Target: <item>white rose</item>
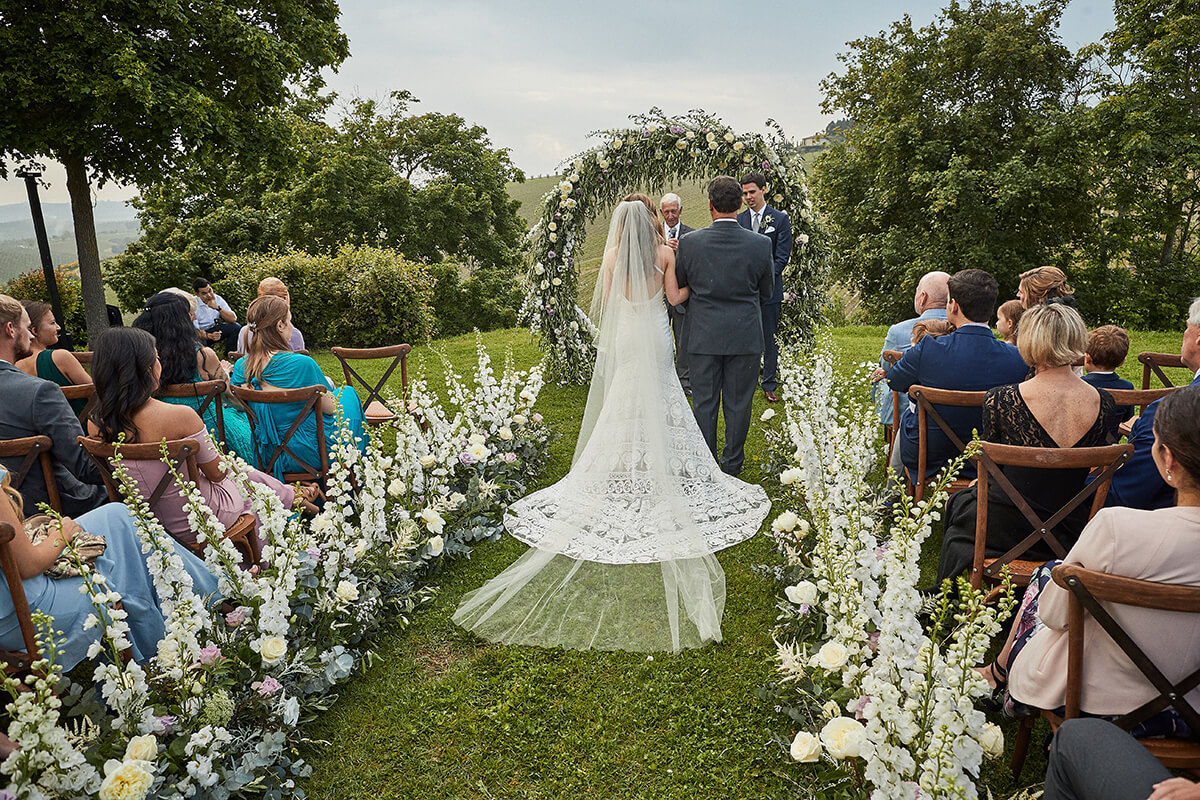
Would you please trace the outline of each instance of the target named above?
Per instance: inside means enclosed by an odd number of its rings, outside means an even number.
[[[1004,753],[1004,737],[1003,730],[997,725],[990,722],[986,722],[980,737],[980,744],[986,757],[990,759],[1000,758]]]
[[[790,510],[786,510],[778,515],[772,523],[772,529],[776,532],[788,532],[794,530],[799,522],[798,516]]]
[[[777,414],[773,408],[767,408],[762,414],[760,418],[763,422],[769,421]]]
[[[553,232],[551,232],[548,236],[549,241],[553,243],[557,241],[557,234]]]
[[[514,435],[510,427],[504,426],[497,431],[497,436],[504,441],[509,441],[513,439]]]
[[[481,445],[486,443],[487,438],[486,434],[475,432],[468,437],[468,442],[473,445]]]
[[[799,482],[803,474],[802,470],[797,467],[790,468],[782,472],[779,477],[782,484],[787,485],[791,485]]]
[[[151,734],[132,737],[128,742],[124,757],[125,760],[153,761],[157,755],[157,738]]]
[[[802,581],[794,585],[786,587],[784,592],[789,602],[798,605],[812,605],[817,601],[818,590],[815,584],[808,581]]]
[[[407,488],[404,482],[397,478],[391,481],[388,487],[388,492],[393,496],[398,497],[404,494]]]
[[[818,651],[812,660],[812,664],[826,670],[835,670],[844,666],[848,659],[848,652],[844,645],[839,642],[832,640],[825,643]]]
[[[260,654],[264,663],[270,664],[274,664],[282,660],[287,651],[287,643],[284,638],[277,636],[266,637],[260,647]]]
[[[568,178],[568,179],[572,184],[576,184],[580,180],[580,176],[576,173],[572,173]]]
[[[724,134],[724,138],[726,142],[731,143],[733,142],[735,138],[732,133],[728,132]]]
[[[418,460],[421,466],[426,469],[433,467],[436,463],[436,458],[432,455],[424,455]]]
[[[343,580],[338,583],[335,590],[335,594],[338,600],[344,603],[349,603],[357,600],[359,596],[359,592],[355,583],[347,580]]]
[[[146,767],[146,762],[137,760],[128,760],[121,762],[111,759],[105,763],[104,771],[106,775],[99,791],[99,800],[143,800],[153,783],[153,775]]]
[[[797,526],[798,535],[802,538],[808,534],[811,528],[810,524],[805,519],[800,519]]]
[[[545,269],[542,264],[537,264],[534,269],[535,274],[541,275],[545,273]]]
[[[743,142],[738,141],[734,143],[733,148],[736,152],[742,150],[744,146]]]
[[[483,444],[477,443],[471,445],[467,451],[471,456],[474,462],[478,463],[487,459],[491,452]]]
[[[801,233],[795,238],[802,244],[807,244],[809,240],[808,234]]]
[[[515,424],[520,425],[524,425],[528,420],[524,415],[520,414],[513,415],[512,422]]]
[[[425,508],[417,515],[420,520],[425,523],[426,528],[432,533],[439,536],[444,530],[445,521],[439,513],[432,508]]]
[[[688,139],[694,139],[695,137],[695,132],[690,130],[689,130],[685,132],[685,137]]]
[[[845,717],[836,717],[825,725],[820,734],[820,739],[825,749],[834,757],[840,759],[859,757],[865,737],[865,731],[863,726],[855,720]]]
[[[797,733],[790,747],[790,753],[793,760],[802,763],[813,763],[818,760],[821,752],[821,743],[817,737],[805,730]]]
[[[564,204],[567,209],[573,209],[576,205],[576,201],[573,199],[568,199]]]
[[[623,142],[619,138],[612,143],[611,148],[614,150],[619,150],[622,146]]]
[[[783,199],[783,195],[780,193],[776,193],[773,198],[776,204],[782,203]]]
[[[434,557],[439,556],[444,552],[444,540],[442,536],[437,535],[430,538],[428,542],[429,550],[429,554]]]
[[[562,280],[556,277],[551,280],[552,285],[557,287],[562,285]]]
[[[716,137],[715,133],[711,132],[706,134],[706,139],[709,143],[715,141]]]
[[[556,231],[557,229],[557,224],[554,222],[550,222],[548,225],[548,230],[551,231]]]

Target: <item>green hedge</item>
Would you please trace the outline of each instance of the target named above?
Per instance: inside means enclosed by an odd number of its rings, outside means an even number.
[[[56,270],[56,279],[64,316],[63,327],[72,337],[74,345],[83,350],[87,340],[87,329],[80,280],[74,267],[60,266]],[[50,298],[43,270],[39,268],[18,276],[3,286],[0,291],[18,300],[29,300],[50,303]]]
[[[311,255],[294,251],[285,254],[236,256],[222,264],[223,277],[213,286],[230,304],[244,324],[247,307],[256,296],[259,280],[270,275],[279,278],[289,287],[294,323],[301,329],[308,345],[327,346],[374,347],[401,343],[422,344],[438,334],[432,303],[435,282],[426,266],[406,260],[394,250],[346,245],[333,255]]]

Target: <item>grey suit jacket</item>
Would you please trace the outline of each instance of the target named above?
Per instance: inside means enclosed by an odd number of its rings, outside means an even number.
[[[770,239],[743,228],[735,220],[716,221],[708,228],[697,230],[680,239],[676,264],[676,274],[680,287],[689,287],[688,314],[690,327],[688,353],[716,355],[729,355],[762,353],[764,345],[760,305],[769,301],[774,287]]]
[[[28,375],[7,362],[0,361],[0,425],[0,438],[11,439],[46,434],[52,441],[52,458],[57,486],[65,515],[74,516],[95,508],[108,501],[100,474],[76,440],[84,431],[57,384]],[[42,471],[36,466],[30,470],[20,491],[28,512],[32,511],[38,502],[49,502]],[[20,467],[21,458],[3,459],[4,466],[12,471]]]

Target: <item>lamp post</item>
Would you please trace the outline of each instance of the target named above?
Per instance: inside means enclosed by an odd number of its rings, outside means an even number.
[[[59,293],[38,192],[37,179],[41,177],[42,172],[29,168],[16,172],[16,176],[25,179],[35,232],[53,315],[62,329],[57,346],[69,350],[73,349],[71,336],[66,326]]]

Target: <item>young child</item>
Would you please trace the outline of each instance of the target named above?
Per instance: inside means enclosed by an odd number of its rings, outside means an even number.
[[[1006,342],[1015,346],[1017,342],[1017,335],[1019,320],[1024,310],[1024,306],[1020,300],[1011,300],[1002,304],[997,311],[997,332]]]
[[[956,331],[956,326],[946,320],[940,319],[928,319],[917,322],[913,328],[911,342],[914,346],[923,338],[927,336],[939,337]]]
[[[1116,375],[1115,371],[1126,359],[1129,348],[1129,338],[1126,330],[1114,325],[1105,325],[1092,330],[1089,334],[1084,360],[1084,380],[1100,389],[1121,389],[1130,390],[1134,388],[1132,383]],[[1120,420],[1128,420],[1133,414],[1134,408],[1130,406],[1121,406],[1117,408]]]

